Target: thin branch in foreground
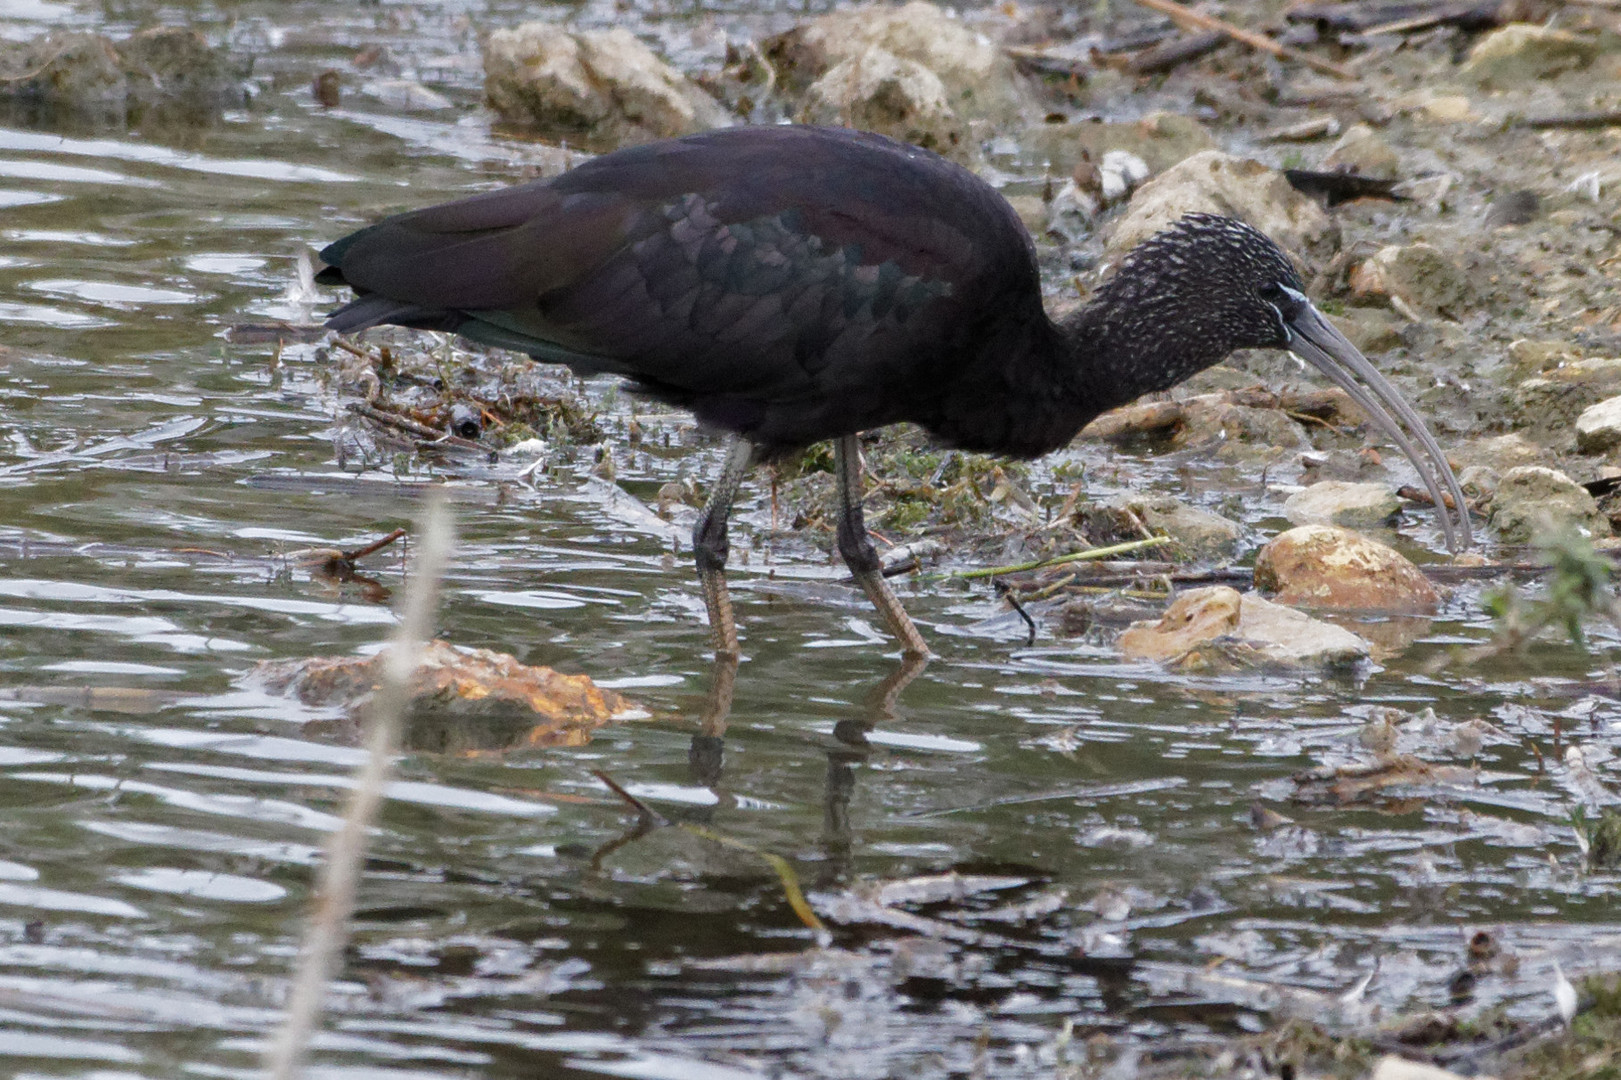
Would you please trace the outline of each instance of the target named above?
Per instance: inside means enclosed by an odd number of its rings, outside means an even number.
[[[310,1040],[318,1024],[327,987],[335,971],[346,940],[369,837],[391,775],[421,649],[430,632],[437,605],[438,590],[454,541],[454,530],[444,494],[432,490],[424,500],[415,564],[402,599],[400,621],[379,668],[379,682],[367,711],[367,757],[357,770],[341,826],[331,835],[288,1001],[287,1015],[265,1058],[270,1080],[292,1080],[301,1075]]]

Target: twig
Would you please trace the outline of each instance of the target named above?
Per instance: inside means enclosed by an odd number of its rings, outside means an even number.
[[[1062,78],[1074,78],[1083,82],[1093,66],[1087,59],[1053,56],[1041,49],[1017,46],[1006,48],[1006,53],[1021,70],[1035,74],[1056,76]]]
[[[1236,41],[1279,58],[1301,62],[1314,69],[1347,80],[1357,80],[1357,74],[1345,67],[1290,47],[1210,15],[1192,10],[1170,0],[1135,0],[1139,4],[1166,15],[1185,28],[1221,32]]]
[[[1412,485],[1401,485],[1397,490],[1398,497],[1423,505],[1434,506],[1435,501],[1428,491]],[[1450,510],[1456,510],[1455,502],[1449,494],[1443,493],[1442,497],[1445,507]],[[1475,507],[1466,507],[1465,509],[1471,512],[1475,512]]]
[[[627,790],[602,769],[591,769],[592,775],[605,785],[617,796],[635,809],[644,821],[662,826],[670,823],[666,818]]]
[[[489,449],[479,442],[439,430],[408,417],[361,402],[352,402],[345,407],[348,411],[385,426],[392,427],[421,441],[436,446],[450,446],[481,451]]]
[[[1548,129],[1595,129],[1621,126],[1621,110],[1606,110],[1521,118],[1513,125],[1520,128],[1541,130]]]
[[[954,572],[946,576],[962,579],[978,579],[1033,570],[1080,561],[1106,559],[1113,556],[1171,543],[1171,537],[1155,536],[1142,540],[1130,541],[1107,547],[1090,549],[1047,559],[1018,564]]]
[[[1155,45],[1136,53],[1126,61],[1125,70],[1132,75],[1146,75],[1171,70],[1184,63],[1199,59],[1225,44],[1229,39],[1219,31],[1207,31],[1188,35]]]
[[[998,579],[993,579],[993,585],[998,595],[1007,601],[1028,627],[1028,634],[1026,647],[1033,647],[1037,637],[1037,626],[1031,617],[1014,594],[1011,586],[1005,581]]]
[[[344,946],[366,853],[369,831],[381,806],[401,737],[401,731],[421,648],[431,629],[440,584],[455,537],[444,494],[434,491],[425,499],[415,566],[402,600],[400,620],[380,667],[378,684],[368,710],[367,757],[357,770],[341,826],[330,837],[288,1002],[287,1015],[265,1058],[270,1080],[292,1080],[301,1074],[310,1039],[319,1023],[324,996]]]
[[[376,540],[361,547],[343,553],[343,558],[352,563],[370,555],[393,543],[406,535],[406,531],[403,527],[396,529]]]

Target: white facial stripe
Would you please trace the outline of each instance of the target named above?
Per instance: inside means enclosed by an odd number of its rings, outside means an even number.
[[[1274,312],[1277,317],[1279,327],[1282,331],[1284,342],[1287,343],[1293,341],[1294,335],[1287,319],[1282,309],[1276,305],[1268,305],[1273,307]],[[1293,292],[1292,290],[1284,289],[1286,293]]]

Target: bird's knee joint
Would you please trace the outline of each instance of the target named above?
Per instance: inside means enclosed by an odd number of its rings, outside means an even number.
[[[695,561],[700,571],[724,571],[729,553],[728,538],[723,530],[716,534],[700,528],[694,531],[693,544]]]
[[[881,571],[881,562],[875,548],[865,536],[849,536],[841,534],[839,538],[839,548],[841,556],[852,571],[856,573],[872,573]]]

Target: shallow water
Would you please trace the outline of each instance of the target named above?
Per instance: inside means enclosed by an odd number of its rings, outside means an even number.
[[[189,4],[187,18],[259,61],[256,103],[209,126],[132,131],[0,125],[0,820],[0,1070],[19,1076],[249,1075],[276,1019],[321,843],[359,757],[334,716],[263,693],[247,676],[258,661],[375,651],[394,621],[377,593],[315,581],[286,558],[298,547],[360,545],[412,519],[424,483],[449,478],[461,536],[438,624],[439,636],[596,677],[650,712],[570,748],[509,745],[524,733],[418,723],[374,844],[352,950],[315,1058],[317,1071],[343,1076],[732,1076],[1049,1075],[1058,1031],[1191,1040],[1257,1026],[1277,1009],[1263,983],[1340,995],[1372,973],[1365,1000],[1384,1011],[1446,1005],[1468,933],[1485,928],[1521,959],[1519,970],[1481,978],[1472,1005],[1546,1015],[1550,957],[1572,972],[1616,964],[1615,876],[1585,873],[1567,819],[1573,806],[1613,801],[1620,708],[1588,690],[1602,665],[1552,645],[1484,671],[1430,662],[1489,633],[1475,588],[1460,589],[1401,655],[1354,678],[1170,676],[1087,641],[1022,645],[989,589],[924,582],[902,593],[941,656],[888,704],[882,697],[898,663],[858,597],[803,543],[769,539],[765,493],[749,489],[737,594],[747,654],[723,742],[697,731],[711,678],[696,582],[671,532],[591,475],[591,448],[564,448],[531,486],[515,462],[454,467],[400,456],[370,469],[337,453],[346,429],[321,346],[231,344],[220,333],[237,322],[311,321],[336,299],[294,289],[298,255],[379,214],[484,188],[554,155],[496,134],[470,109],[443,119],[395,113],[358,95],[325,112],[306,93],[310,73],[371,42],[460,103],[476,102],[475,27],[514,20],[518,4],[435,5]],[[1477,780],[1346,807],[1295,802],[1293,773],[1363,759],[1356,733],[1379,705],[1437,716],[1408,740],[1444,758],[1453,723],[1487,721]],[[862,884],[951,870],[1012,876],[1022,885],[905,911],[961,919],[957,936],[928,937],[835,915]],[[1242,483],[1256,524],[1273,528],[1282,496],[1215,464],[1078,449],[1096,496],[1130,482],[1216,501]],[[662,813],[788,858],[834,929],[824,940],[802,926],[761,860],[674,828],[636,836],[634,816],[590,774],[603,769]],[[666,480],[716,468],[716,450],[677,416],[651,417],[649,449],[616,451],[618,484],[648,502]],[[694,64],[718,53],[723,36],[789,20],[713,7],[650,12],[648,32]],[[38,2],[4,8],[0,34],[82,25],[120,34],[175,8]],[[400,554],[386,551],[365,567],[388,589],[401,583]],[[1051,909],[1020,924],[994,910],[1052,896]],[[1249,822],[1256,800],[1296,820],[1269,832]],[[1430,522],[1411,521],[1412,551],[1435,546]],[[601,25],[615,12],[587,4],[571,15]],[[1598,786],[1563,762],[1579,746]]]

